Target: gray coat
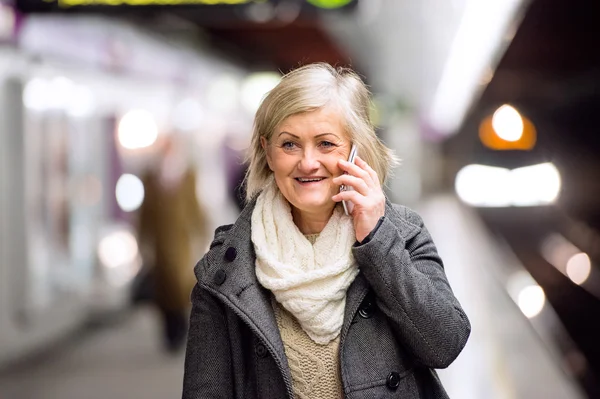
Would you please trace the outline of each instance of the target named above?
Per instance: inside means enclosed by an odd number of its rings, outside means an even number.
[[[448,398],[433,368],[447,368],[460,353],[470,335],[470,323],[450,287],[434,244],[419,215],[407,208],[387,202],[384,218],[369,242],[355,246],[352,251],[361,271],[347,291],[345,312],[339,347],[342,383],[345,399],[385,398]],[[292,379],[270,299],[270,292],[259,284],[255,275],[255,257],[251,236],[251,216],[254,206],[252,202],[244,210],[235,224],[218,228],[210,250],[195,267],[198,282],[192,293],[193,308],[185,364],[183,399],[200,399],[223,398],[250,399],[293,398]]]

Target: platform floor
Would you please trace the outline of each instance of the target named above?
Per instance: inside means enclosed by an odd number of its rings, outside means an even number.
[[[160,351],[159,342],[159,327],[158,320],[152,309],[142,307],[133,311],[123,320],[73,338],[73,344],[61,344],[60,348],[38,358],[32,359],[0,375],[0,399],[132,399],[137,398],[152,399],[181,398],[184,354],[170,356]]]

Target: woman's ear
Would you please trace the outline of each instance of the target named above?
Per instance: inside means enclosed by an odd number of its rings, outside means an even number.
[[[268,143],[266,138],[263,136],[261,136],[260,139],[261,145],[265,153],[268,165],[270,170],[273,171],[273,169],[271,165],[271,157],[269,151]]]

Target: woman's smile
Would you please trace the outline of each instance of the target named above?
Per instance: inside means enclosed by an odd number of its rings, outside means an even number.
[[[319,184],[324,182],[326,178],[324,177],[317,177],[309,176],[307,177],[301,177],[293,178],[303,187],[313,187],[318,185]]]
[[[331,197],[339,192],[339,186],[333,182],[333,178],[343,174],[337,162],[348,157],[350,146],[350,141],[347,137],[341,115],[335,107],[326,107],[313,111],[293,115],[285,119],[276,129],[269,142],[262,142],[266,151],[268,163],[280,191],[292,206],[295,216],[301,219],[308,214],[327,221],[335,205]]]

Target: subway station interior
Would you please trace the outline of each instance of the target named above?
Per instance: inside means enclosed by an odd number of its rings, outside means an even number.
[[[452,365],[438,373],[451,399],[559,399],[600,398],[600,138],[596,124],[600,102],[600,8],[591,0],[0,0],[0,399],[181,398],[185,351],[170,353],[162,348],[160,318],[141,286],[149,264],[139,237],[139,211],[146,194],[142,176],[161,161],[161,144],[175,137],[195,173],[195,198],[203,210],[204,235],[193,248],[194,264],[206,251],[216,227],[234,222],[244,205],[240,191],[255,113],[266,93],[290,70],[313,61],[351,67],[363,77],[373,94],[372,115],[379,136],[402,160],[386,188],[387,198],[418,211],[434,239],[453,290],[471,321],[472,331],[467,346]]]

